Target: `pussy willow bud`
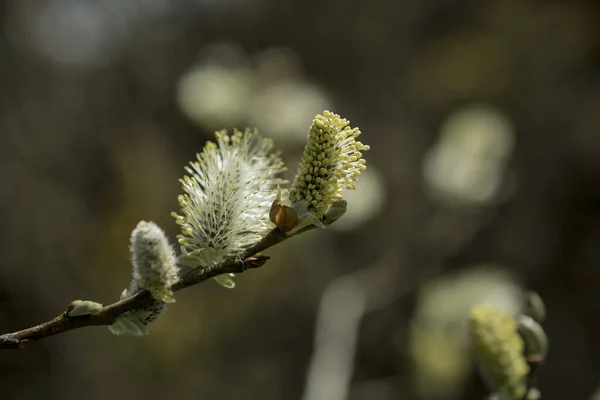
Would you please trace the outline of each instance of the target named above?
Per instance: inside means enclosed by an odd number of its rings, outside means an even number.
[[[67,314],[69,317],[73,317],[92,314],[102,309],[103,305],[97,302],[89,301],[76,300],[69,305],[67,309]]]
[[[287,232],[291,230],[298,225],[298,218],[294,209],[281,203],[278,199],[273,201],[269,214],[269,219],[283,232]]]
[[[171,288],[179,279],[178,275],[179,271],[175,254],[164,233],[155,223],[151,222],[141,221],[132,232],[131,239],[131,253],[133,268],[133,280],[138,287],[150,291],[152,295],[156,300],[164,302],[175,302]]]

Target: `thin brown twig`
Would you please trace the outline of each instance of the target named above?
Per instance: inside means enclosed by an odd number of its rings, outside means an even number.
[[[105,326],[112,325],[121,314],[130,311],[143,308],[152,304],[155,300],[147,290],[141,290],[132,296],[117,302],[105,306],[93,314],[77,316],[69,316],[68,313],[72,307],[73,303],[62,313],[53,319],[35,326],[11,333],[0,335],[0,349],[17,349],[22,348],[34,341],[63,333],[68,331],[90,326]],[[315,225],[311,225],[293,234],[285,234],[276,227],[271,231],[260,241],[248,249],[241,255],[214,266],[192,270],[185,275],[172,287],[172,291],[178,291],[200,283],[217,276],[229,273],[241,273],[249,269],[258,268],[265,264],[269,257],[257,254],[289,238],[313,229]]]

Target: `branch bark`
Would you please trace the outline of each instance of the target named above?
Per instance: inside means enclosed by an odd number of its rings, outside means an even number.
[[[150,305],[155,301],[148,290],[141,290],[131,297],[105,306],[93,314],[77,316],[68,316],[71,305],[62,313],[53,319],[35,326],[15,332],[0,335],[0,349],[18,349],[23,348],[37,340],[64,333],[68,331],[90,326],[105,326],[112,325],[121,314]],[[287,234],[275,228],[271,231],[260,241],[239,256],[228,260],[218,265],[195,269],[182,276],[179,282],[172,287],[173,291],[178,291],[200,283],[217,276],[229,273],[242,273],[249,269],[258,268],[265,264],[269,257],[257,254],[289,238],[313,229],[315,225],[311,225],[293,234]]]

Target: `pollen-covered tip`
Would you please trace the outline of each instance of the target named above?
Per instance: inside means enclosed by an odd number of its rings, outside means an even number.
[[[272,204],[269,215],[271,221],[283,232],[287,232],[293,229],[298,223],[298,217],[294,209],[290,207],[283,205],[280,201],[276,199]]]
[[[131,238],[131,250],[133,269],[133,279],[135,284],[139,287],[150,291],[153,297],[157,300],[164,302],[174,302],[173,293],[170,287],[179,280],[178,274],[179,270],[176,257],[174,251],[165,234],[154,222],[140,221],[132,233]]]

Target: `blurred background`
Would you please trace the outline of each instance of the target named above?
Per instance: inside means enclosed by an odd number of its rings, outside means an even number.
[[[600,57],[600,3],[592,1],[487,0],[350,2],[338,0],[5,0],[0,3],[0,283],[0,332],[15,331],[57,316],[74,299],[114,302],[130,280],[128,238],[138,220],[154,220],[174,239],[178,230],[169,212],[177,210],[178,179],[215,129],[251,126],[274,138],[293,177],[312,117],[326,108],[335,111],[362,129],[368,167],[354,191],[347,194],[349,213],[327,231],[314,231],[265,252],[273,258],[263,268],[240,275],[232,292],[211,281],[178,293],[177,300],[144,338],[114,336],[104,327],[88,328],[44,340],[23,351],[3,352],[0,357],[1,399],[117,399],[146,398],[355,400],[370,399],[482,399],[482,394],[470,361],[465,321],[471,305],[489,298],[517,311],[524,288],[541,293],[549,313],[544,325],[551,342],[550,354],[536,381],[544,399],[591,399],[600,381]]]

